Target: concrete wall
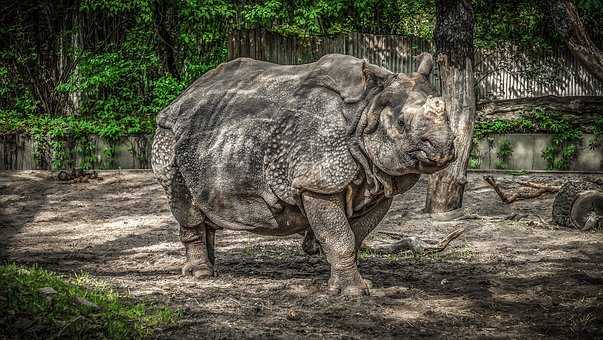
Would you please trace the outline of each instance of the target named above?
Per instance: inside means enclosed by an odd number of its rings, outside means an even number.
[[[547,170],[547,162],[542,156],[542,152],[552,139],[551,135],[541,134],[508,134],[506,135],[496,135],[481,141],[479,145],[479,152],[480,156],[479,169],[496,169],[497,158],[496,154],[500,145],[503,140],[510,140],[513,151],[506,169]],[[152,141],[152,136],[129,137],[121,140],[115,145],[115,153],[113,159],[108,159],[104,152],[111,144],[107,141],[95,136],[93,140],[96,146],[96,169],[141,169],[150,167],[150,152]],[[6,170],[49,169],[51,160],[38,155],[36,160],[33,151],[33,142],[30,138],[20,135],[0,136],[0,170]],[[593,139],[593,135],[584,135],[583,145],[579,148],[578,157],[569,170],[578,171],[603,171],[603,148],[589,149],[588,144]],[[78,155],[75,155],[75,164],[79,164],[80,160]]]
[[[509,140],[513,151],[508,163],[509,166],[504,169],[547,170],[547,161],[543,158],[542,154],[544,150],[551,142],[552,136],[547,134],[508,134],[506,135],[495,135],[480,141],[479,148],[480,160],[479,169],[496,169],[498,159],[497,153],[502,141]],[[569,170],[582,171],[603,171],[603,148],[599,147],[594,149],[589,148],[590,143],[594,137],[588,134],[583,136],[583,142],[578,151],[578,156],[571,166]]]

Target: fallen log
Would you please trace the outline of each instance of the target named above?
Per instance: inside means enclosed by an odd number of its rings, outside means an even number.
[[[598,115],[603,107],[603,96],[566,96],[562,97],[550,95],[548,96],[498,100],[478,103],[477,108],[480,116],[487,116],[504,114],[509,113],[514,113],[528,109],[541,108],[561,112],[573,114],[575,116],[582,116],[586,114],[593,114]]]
[[[520,189],[516,192],[505,192],[496,181],[492,176],[487,175],[482,177],[495,191],[504,203],[508,204],[521,199],[529,199],[536,198],[548,193],[556,193],[560,190],[560,186],[555,186],[532,182],[516,182],[521,185],[525,187]]]
[[[591,132],[593,124],[600,116],[600,112],[603,111],[603,96],[570,96],[566,97],[550,96],[539,97],[498,100],[478,103],[476,112],[479,121],[485,121],[495,119],[515,120],[523,117],[525,112],[531,111],[537,108],[542,108],[548,111],[556,111],[563,118],[585,128],[585,132]]]

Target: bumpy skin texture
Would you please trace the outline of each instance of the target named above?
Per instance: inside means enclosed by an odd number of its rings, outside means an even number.
[[[166,190],[172,211],[181,228],[181,239],[187,250],[187,263],[182,272],[198,277],[213,275],[215,229],[222,228],[248,231],[270,235],[286,235],[310,230],[307,244],[316,250],[319,242],[332,268],[330,292],[356,295],[366,293],[366,287],[356,267],[356,252],[362,241],[387,213],[393,196],[404,192],[414,185],[421,174],[439,170],[454,159],[453,139],[442,99],[435,98],[427,80],[432,58],[424,55],[419,72],[409,75],[395,74],[356,58],[342,55],[327,55],[314,63],[292,67],[242,58],[223,64],[200,78],[158,115],[156,136],[153,145],[152,166],[157,179]]]

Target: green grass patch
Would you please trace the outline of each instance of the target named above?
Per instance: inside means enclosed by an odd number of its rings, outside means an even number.
[[[0,338],[30,339],[34,338],[81,339],[96,338],[125,339],[150,337],[158,328],[172,324],[180,317],[179,311],[157,305],[137,302],[112,290],[108,284],[93,279],[86,275],[82,275],[71,278],[64,278],[59,275],[34,266],[28,267],[12,264],[0,265]]]

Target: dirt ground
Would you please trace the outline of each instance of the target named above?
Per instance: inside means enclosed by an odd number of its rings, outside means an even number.
[[[445,222],[421,213],[425,197],[425,181],[395,200],[392,210],[373,234],[360,255],[359,268],[364,277],[372,282],[371,296],[358,298],[330,296],[325,293],[330,268],[322,256],[306,256],[301,249],[301,236],[269,237],[240,232],[219,231],[217,237],[217,278],[199,282],[180,276],[180,268],[184,261],[184,247],[179,243],[177,223],[170,214],[165,196],[149,171],[101,173],[104,180],[62,185],[46,172],[25,171],[21,172],[0,172],[0,259],[25,264],[36,263],[46,268],[65,273],[87,272],[100,279],[108,281],[119,291],[179,308],[183,311],[183,317],[176,325],[159,331],[159,338],[389,338],[437,337],[444,338],[603,338],[603,233],[568,230],[551,225],[552,196],[504,205],[478,174],[470,174],[465,197],[465,218]],[[396,241],[391,235],[378,232],[385,231],[418,237],[433,243],[460,226],[468,229],[442,253],[436,255],[386,254],[373,250]],[[495,174],[501,180],[526,179],[551,183],[570,179],[567,175],[534,175],[517,177]],[[529,215],[519,221],[504,220],[512,213]]]

